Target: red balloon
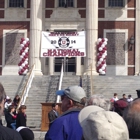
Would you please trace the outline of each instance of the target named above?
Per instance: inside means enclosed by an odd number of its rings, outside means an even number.
[[[105,41],[103,37],[102,42],[104,42]]]
[[[23,41],[26,39],[22,38],[20,39]]]

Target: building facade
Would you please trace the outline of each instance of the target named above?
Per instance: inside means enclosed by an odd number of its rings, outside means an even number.
[[[27,36],[30,40],[29,61],[30,68],[35,63],[35,74],[52,75],[60,74],[60,70],[62,61],[65,62],[65,69],[68,74],[79,75],[86,73],[92,73],[96,75],[98,74],[96,71],[96,59],[97,53],[96,46],[96,42],[98,38],[108,38],[107,51],[107,64],[106,75],[139,75],[140,71],[140,31],[139,27],[140,23],[140,1],[138,0],[17,0],[1,0],[0,5],[0,64],[0,75],[18,75],[19,52],[20,40],[22,37],[26,38]],[[86,31],[86,58],[81,57],[73,58],[75,57],[67,58],[57,58],[49,57],[51,58],[40,57],[41,41],[41,31],[56,32],[67,32]]]

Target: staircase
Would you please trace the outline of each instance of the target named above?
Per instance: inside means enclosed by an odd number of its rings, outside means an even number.
[[[3,85],[6,93],[12,100],[14,98],[16,94],[21,94],[21,92],[23,88],[23,83],[25,83],[26,77],[27,76],[17,76],[13,75],[9,76],[10,75],[6,76],[0,76],[0,81]]]
[[[104,95],[109,98],[112,98],[115,92],[116,93],[118,94],[118,98],[122,98],[123,93],[124,94],[128,95],[131,94],[133,98],[137,98],[136,90],[139,89],[140,89],[140,76],[93,76],[93,90],[92,94],[97,94],[99,93]],[[91,84],[89,76],[84,76],[83,80],[83,84],[86,86],[87,85],[87,88],[86,87],[87,93],[89,95],[91,94],[90,90],[91,91],[90,87],[85,83],[87,83]],[[88,88],[90,89],[87,90],[87,89]]]
[[[59,76],[47,76],[43,75],[45,76],[35,76],[33,80],[32,85],[29,92],[29,96],[28,96],[26,101],[25,104],[27,107],[26,114],[27,112],[27,126],[34,128],[36,130],[40,130],[42,113],[41,104],[41,103],[48,102],[52,103],[56,101],[56,95],[55,93],[58,88],[59,78]],[[93,90],[92,94],[97,94],[99,93],[104,95],[109,98],[112,98],[114,93],[118,93],[118,97],[121,98],[123,93],[127,95],[131,94],[133,98],[137,98],[136,90],[140,88],[140,76],[93,76]],[[0,81],[4,86],[6,92],[8,96],[9,96],[13,99],[16,94],[20,93],[26,80],[26,76],[0,76]],[[80,76],[64,76],[63,79],[62,85],[62,89],[64,89],[68,87],[69,86],[76,85],[80,85]],[[90,86],[91,84],[90,77],[88,76],[83,76],[82,79],[82,85],[87,94],[88,98],[91,94],[91,90]],[[37,139],[35,140],[39,140],[40,137],[41,139],[40,140],[43,140],[44,138],[45,133],[44,132],[34,131],[35,134]]]
[[[56,101],[56,97],[55,93],[58,88],[59,76],[35,76],[33,80],[31,88],[30,87],[29,95],[25,103],[25,104],[27,107],[26,111],[27,117],[27,126],[31,127],[32,128],[40,128],[41,126],[42,111],[41,107],[41,103],[50,102],[54,103]]]

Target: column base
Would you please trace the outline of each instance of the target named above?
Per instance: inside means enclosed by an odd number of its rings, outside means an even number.
[[[37,75],[43,75],[43,73],[39,70],[34,70],[34,74]]]
[[[87,71],[86,69],[86,73],[85,71],[83,75],[92,75],[90,74],[95,75],[99,75],[99,73],[98,73],[94,70],[92,70],[92,73],[90,69],[88,69]]]

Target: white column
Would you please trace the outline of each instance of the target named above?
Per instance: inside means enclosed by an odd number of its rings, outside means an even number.
[[[136,0],[136,14],[135,29],[135,75],[140,75],[140,30],[139,25],[140,27],[140,0]]]
[[[91,63],[92,65],[92,73],[93,75],[97,75],[96,68],[96,44],[98,37],[98,0],[86,0],[86,50],[85,67],[85,71],[87,74],[91,74]]]
[[[81,57],[77,57],[76,60],[76,75],[81,75]]]
[[[30,25],[30,55],[29,53],[30,58],[29,60],[30,68],[34,63],[35,65],[35,70],[34,70],[36,75],[38,75],[42,74],[41,69],[41,64],[40,51],[41,39],[42,23],[42,0],[31,0],[31,11],[30,16],[31,20]]]
[[[55,60],[54,59],[56,58],[50,57],[49,58],[49,75],[54,75],[54,62]]]

